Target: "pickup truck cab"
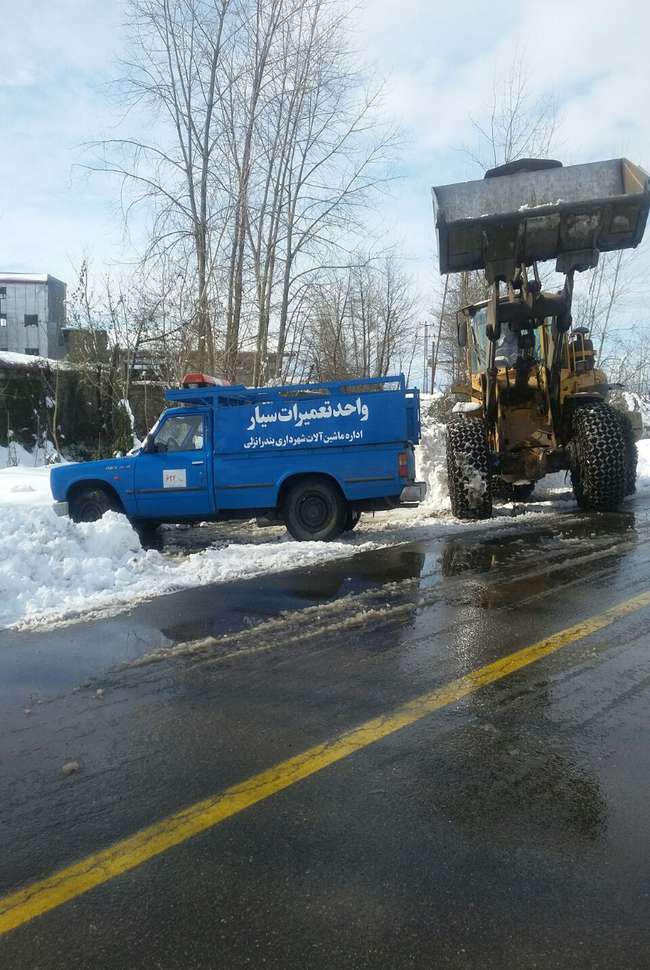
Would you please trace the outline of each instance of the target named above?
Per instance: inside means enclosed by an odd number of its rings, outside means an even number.
[[[124,457],[59,466],[51,470],[51,487],[57,511],[79,521],[93,521],[111,509],[123,512],[140,529],[167,523],[258,517],[267,523],[283,522],[294,539],[327,540],[355,527],[362,512],[417,504],[425,495],[425,484],[416,481],[414,446],[420,439],[419,391],[406,388],[404,375],[258,389],[229,385],[198,373],[184,377],[182,388],[169,389],[164,396],[170,403],[139,449]]]

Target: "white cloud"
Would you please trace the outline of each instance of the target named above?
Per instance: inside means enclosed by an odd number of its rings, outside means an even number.
[[[489,5],[481,0],[399,0],[365,0],[357,14],[353,42],[361,60],[372,66],[373,77],[386,79],[385,111],[402,125],[406,138],[402,178],[379,208],[375,221],[390,226],[390,237],[411,256],[426,300],[431,300],[434,239],[430,185],[476,177],[478,171],[459,149],[472,139],[471,117],[481,119],[489,106],[496,78],[506,75],[515,57],[521,57],[533,96],[555,95],[559,103],[560,119],[556,155],[569,163],[626,154],[650,169],[650,116],[645,105],[650,79],[647,51],[650,29],[646,5],[638,0],[571,0],[554,0],[519,6],[497,0]],[[95,256],[95,264],[119,257],[122,243],[117,185],[99,177],[89,178],[73,165],[85,156],[81,143],[103,136],[117,120],[102,85],[113,73],[122,45],[122,3],[105,0],[33,0],[19,7],[10,0],[0,0],[12,43],[4,43],[0,71],[0,104],[4,130],[0,166],[0,268],[49,271],[70,277],[69,264],[86,250]]]

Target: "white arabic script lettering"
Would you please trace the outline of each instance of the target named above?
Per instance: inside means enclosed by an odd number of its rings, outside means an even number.
[[[334,444],[338,443],[349,444],[363,439],[363,429],[348,431],[336,431],[329,433],[318,431],[296,435],[288,434],[276,437],[255,435],[243,444],[245,450],[262,450],[266,448],[275,448],[298,447],[314,444]]]
[[[300,410],[297,404],[271,412],[265,413],[260,410],[260,405],[256,405],[246,430],[253,431],[257,428],[280,422],[285,423],[291,422],[297,428],[309,426],[311,422],[356,415],[361,422],[368,421],[369,411],[368,405],[362,402],[359,396],[355,402],[344,403],[340,401],[333,406],[330,401],[325,401],[319,408],[314,407],[304,410]]]

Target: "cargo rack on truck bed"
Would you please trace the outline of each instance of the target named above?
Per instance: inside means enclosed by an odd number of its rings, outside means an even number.
[[[165,398],[170,401],[212,402],[216,396],[220,398],[220,404],[269,401],[277,397],[298,399],[327,397],[334,395],[357,395],[361,393],[384,392],[407,392],[404,374],[373,378],[368,377],[303,384],[294,384],[258,387],[248,387],[244,385],[208,385],[201,387],[192,387],[170,388],[165,393]]]

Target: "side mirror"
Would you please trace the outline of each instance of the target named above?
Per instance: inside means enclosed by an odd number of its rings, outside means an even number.
[[[151,435],[147,435],[143,444],[142,449],[143,453],[151,454],[157,452],[157,447],[154,439]]]
[[[467,343],[467,323],[466,318],[463,316],[457,319],[457,338],[459,347],[464,348]]]

